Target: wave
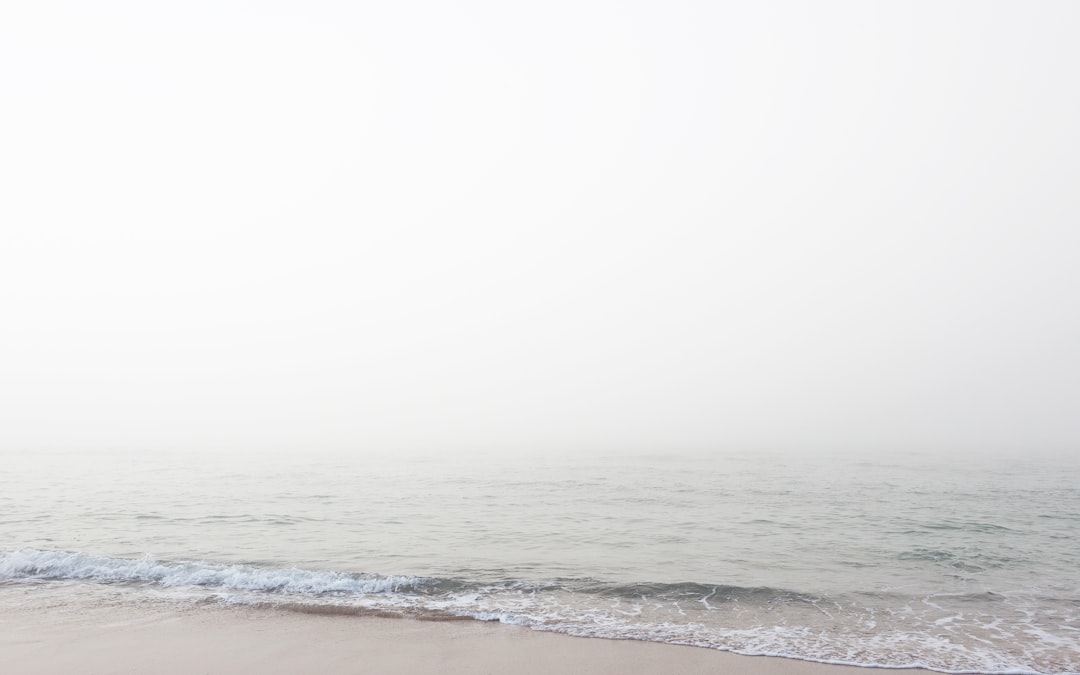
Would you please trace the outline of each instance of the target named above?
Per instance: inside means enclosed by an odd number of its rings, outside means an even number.
[[[811,604],[821,601],[820,597],[781,589],[698,583],[648,583],[628,584],[606,583],[591,579],[564,578],[548,583],[506,579],[481,582],[450,578],[407,576],[384,576],[370,573],[266,567],[244,564],[221,564],[202,561],[160,561],[148,554],[138,558],[111,558],[80,552],[22,549],[0,553],[0,581],[31,580],[81,580],[109,583],[122,582],[156,584],[166,588],[185,587],[309,596],[329,596],[395,594],[435,596],[494,590],[525,593],[566,592],[629,600],[652,599],[657,600],[708,599],[713,602],[806,603]]]
[[[147,555],[137,559],[110,558],[79,552],[72,552],[23,549],[0,555],[0,580],[87,580],[99,582],[135,582],[154,583],[166,587],[194,586],[226,590],[297,594],[302,595],[391,593],[405,591],[425,585],[428,581],[422,578],[405,576],[384,576],[298,569],[264,568],[247,565],[225,565],[202,562],[164,562]]]
[[[896,560],[923,562],[963,572],[980,572],[990,569],[1001,569],[1013,567],[1026,562],[1025,558],[998,554],[992,554],[975,550],[962,549],[957,551],[924,547],[916,547],[910,550],[902,552],[896,555]]]
[[[540,581],[505,578],[446,578],[189,561],[163,561],[147,555],[137,558],[106,557],[83,552],[24,549],[0,553],[0,583],[79,581],[168,590],[167,599],[224,602],[296,612],[351,616],[374,616],[438,621],[471,619],[504,623],[579,636],[642,640],[706,647],[753,655],[768,655],[841,664],[899,668],[917,667],[952,673],[1076,673],[1080,643],[1074,633],[1079,613],[1074,606],[1048,605],[1044,599],[972,590],[924,595],[853,590],[842,596],[827,596],[770,587],[699,583],[617,583],[588,578],[562,578]],[[1016,636],[1025,633],[1043,636],[1025,643]],[[1014,601],[1037,603],[1012,607]]]

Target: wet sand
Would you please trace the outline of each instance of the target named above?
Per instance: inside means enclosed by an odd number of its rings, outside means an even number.
[[[0,673],[7,675],[53,675],[158,673],[168,675],[263,673],[267,675],[317,672],[332,675],[360,673],[537,674],[560,673],[630,675],[650,673],[676,674],[817,675],[865,675],[877,670],[805,662],[780,658],[743,656],[706,649],[665,644],[574,637],[479,621],[424,621],[354,616],[324,616],[261,608],[157,602],[134,603],[120,596],[84,598],[68,590],[0,584]],[[888,670],[891,674],[927,672]]]

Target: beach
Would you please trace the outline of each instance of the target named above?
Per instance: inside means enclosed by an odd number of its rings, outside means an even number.
[[[195,454],[89,457],[57,455],[18,458],[0,477],[0,602],[4,624],[0,672],[146,672],[151,655],[181,672],[303,672],[305,660],[330,673],[359,661],[386,660],[385,669],[512,672],[669,672],[657,663],[678,663],[684,672],[742,672],[765,667],[805,673],[812,663],[995,674],[1078,672],[1075,537],[1078,467],[1059,463],[965,462],[914,458],[904,464],[732,456],[563,457],[534,461],[476,457],[464,464],[440,459],[303,455],[214,457]]]
[[[1080,0],[653,2],[437,2],[162,2],[48,0],[0,3],[0,168],[0,317],[0,675],[366,673],[877,675],[1080,675],[1080,85]]]
[[[261,673],[266,675],[317,672],[332,675],[359,673],[512,673],[521,675],[559,673],[643,675],[647,673],[683,674],[736,673],[751,675],[833,675],[867,673],[871,669],[822,664],[781,658],[743,656],[710,649],[638,641],[581,638],[479,621],[427,621],[360,616],[327,615],[202,603],[179,606],[173,603],[107,601],[99,592],[88,595],[57,588],[0,585],[0,671],[7,675],[119,675],[150,672],[166,675]],[[926,671],[889,670],[900,674]]]

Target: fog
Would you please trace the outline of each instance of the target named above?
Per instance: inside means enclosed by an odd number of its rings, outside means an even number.
[[[869,452],[1068,451],[1080,444],[1080,42],[1080,4],[1073,2],[384,2],[10,2],[0,9],[0,449],[344,448],[351,451],[495,449],[855,449]]]

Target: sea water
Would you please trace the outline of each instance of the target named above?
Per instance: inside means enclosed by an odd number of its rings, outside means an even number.
[[[828,662],[983,673],[1067,673],[1080,671],[1080,460],[903,453],[882,458],[752,452],[422,455],[367,453],[8,453],[0,456],[0,584],[81,588],[106,585],[124,589],[134,603],[144,596],[181,603],[197,600],[312,611],[493,620],[582,636],[648,640]]]

